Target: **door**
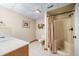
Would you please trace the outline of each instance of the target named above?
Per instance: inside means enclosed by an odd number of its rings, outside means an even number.
[[[73,13],[69,13],[67,14],[63,14],[55,17],[57,18],[54,20],[54,40],[56,40],[56,48],[57,50],[65,52],[65,54],[69,55],[73,55],[74,53],[74,38],[73,40],[74,30],[73,32],[74,28],[73,23],[74,17]]]

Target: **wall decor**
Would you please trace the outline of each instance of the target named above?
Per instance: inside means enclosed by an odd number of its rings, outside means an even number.
[[[45,28],[44,27],[44,24],[38,24],[38,28],[41,29]]]
[[[23,20],[23,28],[29,28],[30,26],[30,25],[29,21]]]
[[[4,20],[0,20],[0,27],[4,27],[5,25],[6,24],[2,21]]]

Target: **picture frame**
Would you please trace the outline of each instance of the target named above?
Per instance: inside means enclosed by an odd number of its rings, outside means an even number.
[[[41,29],[43,29],[45,25],[43,24],[38,24],[38,28]]]
[[[29,21],[23,20],[23,28],[30,28],[30,24]]]

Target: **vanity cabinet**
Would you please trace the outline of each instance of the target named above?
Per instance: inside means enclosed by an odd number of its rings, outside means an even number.
[[[25,46],[24,46],[11,52],[4,55],[7,56],[28,56],[29,54],[29,46],[27,45]]]

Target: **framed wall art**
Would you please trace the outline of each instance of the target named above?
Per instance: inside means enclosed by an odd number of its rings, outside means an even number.
[[[23,28],[30,28],[30,22],[25,20],[23,20]]]
[[[38,24],[38,28],[41,29],[45,28],[44,27],[44,24]]]

